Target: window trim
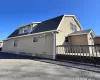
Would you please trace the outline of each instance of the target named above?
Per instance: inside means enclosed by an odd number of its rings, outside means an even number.
[[[23,29],[23,33],[28,33],[28,27],[24,27]],[[27,32],[24,31],[27,30]]]
[[[18,40],[14,40],[14,44],[13,45],[14,47],[18,47]]]
[[[33,37],[33,43],[36,42],[38,42],[38,37]]]
[[[72,23],[70,23],[70,30],[73,32],[77,31],[77,26]]]

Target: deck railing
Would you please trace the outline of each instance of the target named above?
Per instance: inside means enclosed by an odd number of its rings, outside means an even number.
[[[59,54],[67,55],[78,56],[88,56],[92,57],[90,56],[95,57],[100,57],[100,45],[60,45],[56,46],[56,53]]]

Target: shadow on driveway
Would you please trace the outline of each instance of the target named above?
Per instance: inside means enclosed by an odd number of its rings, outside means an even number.
[[[44,59],[39,57],[33,56],[28,56],[16,54],[8,53],[4,52],[0,52],[0,59]]]
[[[96,73],[100,73],[100,67],[97,67],[97,66],[94,67],[94,66],[90,66],[90,65],[82,65],[82,64],[79,64],[74,62],[68,62],[68,61],[64,62],[63,61],[54,61],[49,59],[46,59],[46,58],[40,58],[40,57],[36,57],[36,56],[24,56],[24,55],[12,54],[12,53],[5,53],[5,52],[0,52],[0,59],[29,59],[29,60],[35,60],[35,61],[44,62],[44,63],[56,64],[56,65],[65,66],[65,67],[71,67],[72,68],[80,69],[80,70],[86,70],[86,71],[96,72]],[[96,68],[98,68],[97,70]],[[99,70],[98,70],[99,69]]]

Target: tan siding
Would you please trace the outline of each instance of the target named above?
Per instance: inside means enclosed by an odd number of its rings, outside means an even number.
[[[71,32],[70,27],[70,22],[75,25],[77,26],[77,31],[80,31],[80,28],[72,17],[64,17],[64,18],[60,26],[59,27],[60,32],[56,35],[56,45],[60,45],[64,44],[65,37],[69,35],[68,34],[72,33]]]
[[[71,43],[75,45],[88,45],[87,35],[77,35],[75,36],[76,35],[70,37],[71,39]]]
[[[95,39],[94,37],[94,44],[96,45],[100,45],[100,37],[96,37]]]
[[[47,57],[47,54],[49,58],[49,54],[52,58],[53,48],[53,40],[52,33],[47,34],[45,37],[40,37],[38,38],[38,42],[33,42],[33,37],[35,36],[31,36],[14,39],[11,39],[7,41],[4,41],[4,44],[3,51],[20,52],[31,53],[33,53],[39,55],[41,55],[42,57],[42,55]],[[14,45],[14,40],[18,40],[18,46],[16,47],[14,47],[13,43]],[[35,35],[38,36],[42,36],[40,35]]]

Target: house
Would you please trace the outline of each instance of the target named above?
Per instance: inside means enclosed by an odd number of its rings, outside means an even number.
[[[96,45],[100,45],[100,36],[95,36],[94,39],[94,44]]]
[[[0,52],[3,46],[3,41],[0,41]]]
[[[94,45],[94,43],[93,39],[95,35],[94,34],[92,30],[91,29],[87,30],[83,30],[83,29],[77,18],[76,19],[75,15],[63,15],[50,19],[46,20],[42,22],[33,22],[29,24],[18,27],[19,28],[15,30],[12,34],[8,36],[8,38],[4,40],[3,52],[8,52],[19,53],[17,54],[21,53],[25,53],[35,55],[42,57],[51,58],[55,59],[56,51],[56,46],[59,45],[68,45],[66,44],[75,45]]]

